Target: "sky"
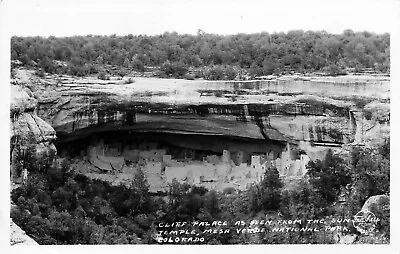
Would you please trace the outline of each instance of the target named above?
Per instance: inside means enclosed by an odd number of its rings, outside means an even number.
[[[1,3],[9,34],[24,36],[66,36],[91,34],[102,35],[118,34],[116,35],[141,34],[152,35],[175,31],[179,33],[186,33],[195,34],[200,28],[207,33],[226,34],[266,32],[286,32],[290,30],[324,30],[331,33],[340,33],[347,28],[356,31],[368,31],[378,33],[391,32],[393,20],[399,13],[396,8],[399,4],[399,0],[338,0],[334,1],[314,0],[277,0],[271,1],[249,0],[205,0],[201,1],[185,0],[172,0],[164,1],[160,0],[134,1],[115,0],[111,1],[84,1],[70,0],[66,1],[32,0],[3,0]]]

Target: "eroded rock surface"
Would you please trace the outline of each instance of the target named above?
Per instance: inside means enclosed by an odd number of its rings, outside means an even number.
[[[378,141],[388,136],[390,115],[389,104],[390,97],[389,80],[385,77],[377,77],[349,76],[332,78],[309,77],[305,79],[294,79],[259,81],[227,82],[146,78],[136,78],[134,83],[126,84],[122,81],[102,81],[91,78],[75,78],[54,75],[43,78],[34,77],[30,71],[19,69],[16,76],[30,77],[24,86],[30,90],[38,102],[38,115],[50,124],[57,131],[58,142],[65,143],[111,132],[128,133],[135,135],[139,133],[160,133],[165,136],[181,135],[174,144],[181,147],[188,147],[180,141],[187,140],[190,134],[200,137],[229,137],[235,139],[244,139],[252,142],[279,143],[282,150],[288,143],[294,150],[308,156],[301,160],[300,153],[291,157],[289,166],[278,169],[282,175],[291,175],[300,176],[304,174],[304,159],[323,159],[327,149],[340,148],[344,145]],[[98,153],[87,160],[93,166],[101,170],[107,169],[124,171],[124,165],[120,166],[121,154],[107,158]],[[217,142],[199,147],[196,142],[190,145],[190,149],[202,149],[208,147],[221,155],[224,149],[236,154],[235,145]],[[229,174],[235,174],[235,170],[229,169]],[[203,180],[210,177],[204,174]],[[252,166],[249,160],[246,165]],[[257,149],[252,152],[260,153]],[[182,178],[191,178],[186,175]]]
[[[340,244],[352,244],[357,240],[357,236],[356,234],[352,234],[350,235],[345,235],[340,238],[339,241]]]
[[[16,150],[21,151],[27,149],[28,146],[34,146],[34,151],[36,152],[36,156],[40,157],[51,152],[57,151],[53,143],[56,138],[56,132],[51,125],[36,115],[37,100],[30,96],[23,86],[15,85],[11,85],[11,91],[10,115],[11,125],[10,123],[11,140],[11,150],[10,150],[12,158],[15,157]]]
[[[390,210],[390,198],[386,195],[375,195],[377,196],[372,196],[367,199],[362,208],[362,210],[367,210],[372,212],[382,214],[380,213],[386,212]]]
[[[75,79],[52,76],[45,79],[36,78],[29,86],[39,103],[38,114],[53,126],[58,133],[72,135],[82,134],[81,129],[85,132],[96,131],[118,129],[153,128],[179,131],[217,133],[224,135],[240,135],[252,138],[290,139],[300,141],[340,144],[358,141],[355,137],[363,136],[369,127],[358,130],[357,126],[365,125],[370,121],[384,124],[388,122],[389,108],[381,105],[388,105],[389,96],[389,80],[370,77],[352,80],[351,78],[322,80],[318,78],[308,80],[228,82],[194,81],[170,79],[166,80],[150,78],[135,78],[136,83],[128,84],[96,81],[92,79]],[[364,113],[378,107],[382,110],[384,119],[376,119],[373,115],[365,118]],[[355,117],[354,112],[361,111],[361,117]]]
[[[11,231],[10,238],[10,245],[12,246],[31,245],[38,245],[38,243],[31,238],[17,225],[13,222],[11,220],[10,225],[10,233]]]

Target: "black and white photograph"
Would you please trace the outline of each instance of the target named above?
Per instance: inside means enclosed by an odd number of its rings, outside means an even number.
[[[391,75],[396,69],[391,68],[392,30],[399,5],[398,1],[360,0],[336,1],[296,0],[268,1],[182,1],[53,1],[38,0],[34,1],[1,1],[3,38],[7,65],[2,65],[4,125],[2,158],[6,201],[2,201],[11,252],[14,246],[57,245],[195,245],[201,251],[201,245],[371,245],[390,246],[393,242],[391,223],[391,163]]]

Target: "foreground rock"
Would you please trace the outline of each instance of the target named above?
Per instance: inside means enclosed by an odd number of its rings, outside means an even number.
[[[390,200],[389,196],[385,195],[375,195],[377,196],[372,196],[367,199],[362,208],[362,210],[367,210],[372,212],[382,214],[380,213],[387,212],[390,208]]]
[[[373,214],[371,219],[377,219],[372,223],[374,226],[374,230],[366,234],[362,234],[357,242],[358,243],[382,243],[386,244],[390,243],[390,201],[389,196],[385,195],[378,195],[369,197],[364,204],[360,212],[365,211],[368,213]]]
[[[357,234],[338,234],[337,243],[344,244],[390,244],[390,201],[389,196],[385,195],[376,195],[368,198],[361,209],[357,214],[359,217],[359,219],[353,219],[353,224],[358,232]]]
[[[353,234],[349,235],[345,235],[341,237],[340,238],[339,243],[342,244],[353,244],[357,239],[357,235]]]
[[[10,238],[10,242],[11,246],[31,245],[38,245],[38,243],[28,236],[26,234],[20,227],[13,222],[11,220],[10,225],[10,229],[11,233]]]

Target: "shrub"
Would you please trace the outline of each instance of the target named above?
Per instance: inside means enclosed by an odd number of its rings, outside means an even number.
[[[131,63],[132,68],[137,71],[142,72],[146,71],[145,70],[145,67],[143,63],[143,62],[138,59],[134,59]]]
[[[37,75],[39,77],[44,78],[45,76],[45,72],[41,69],[35,71],[35,75]]]
[[[223,189],[223,194],[232,194],[236,192],[235,188],[233,187],[227,187]]]
[[[137,82],[132,78],[131,77],[123,81],[123,84],[129,84]]]
[[[81,65],[70,63],[68,66],[68,73],[69,75],[81,77],[87,75],[89,72],[89,68],[87,66],[83,65]]]
[[[224,93],[223,91],[219,90],[218,90],[214,92],[214,95],[217,97],[222,97]]]
[[[187,73],[188,69],[186,65],[184,63],[180,62],[175,62],[171,63],[168,61],[162,65],[161,70],[162,71],[168,76],[174,77],[178,77],[178,78],[182,77]]]
[[[104,72],[100,72],[98,75],[98,79],[103,80],[110,80],[110,76]]]
[[[332,64],[328,66],[323,68],[323,72],[324,70],[328,75],[333,76],[345,75],[347,74],[343,69],[338,66],[334,64]]]
[[[237,74],[236,70],[232,67],[226,67],[225,70],[225,75],[227,80],[234,80],[236,78]]]
[[[190,80],[194,80],[195,78],[195,76],[191,74],[185,74],[184,77],[185,79]]]
[[[223,80],[224,78],[224,69],[220,66],[214,66],[212,67],[206,71],[205,76],[206,79],[211,80]]]
[[[364,113],[363,111],[365,118],[365,119],[370,120],[372,119],[372,114],[374,114],[370,111],[366,110],[364,110]]]

